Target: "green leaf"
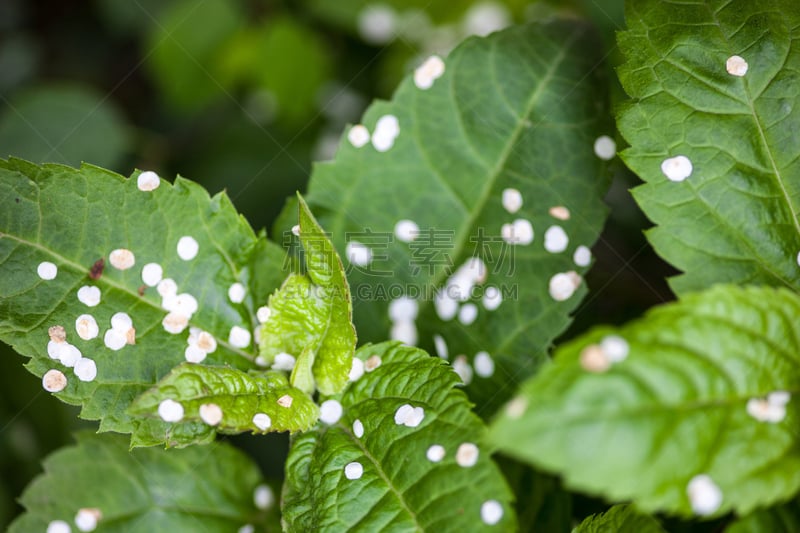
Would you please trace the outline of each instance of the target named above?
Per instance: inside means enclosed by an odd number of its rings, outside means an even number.
[[[591,516],[584,520],[577,528],[573,529],[573,533],[665,533],[665,531],[653,517],[637,512],[632,505],[615,505],[604,513]]]
[[[179,402],[183,414],[180,421],[169,426],[166,432],[158,442],[166,442],[171,446],[183,446],[199,441],[211,440],[216,433],[227,433],[279,431],[294,432],[309,429],[318,419],[319,411],[312,399],[300,390],[290,386],[285,374],[278,372],[249,374],[233,368],[216,367],[186,363],[176,367],[154,387],[137,398],[130,408],[132,414],[160,419],[159,406],[166,401]],[[268,427],[259,427],[255,418],[258,413],[269,416],[270,423]],[[193,429],[204,426],[204,433]],[[184,424],[188,424],[186,429],[181,428]]]
[[[324,395],[337,394],[346,385],[356,343],[356,334],[352,321],[352,307],[349,288],[342,263],[330,241],[314,218],[303,199],[299,197],[299,232],[305,255],[307,274],[289,276],[283,286],[269,300],[270,316],[261,329],[260,353],[266,364],[272,364],[279,353],[287,353],[299,359],[292,376],[292,384],[310,393],[314,390],[314,384]]]
[[[30,88],[16,94],[10,99],[0,120],[0,157],[11,155],[42,163],[49,162],[78,165],[83,161],[91,161],[101,166],[114,168],[130,148],[130,135],[122,115],[114,103],[90,88],[73,84],[54,84]]]
[[[264,486],[258,467],[243,453],[226,444],[182,450],[139,449],[129,453],[126,437],[82,433],[77,436],[77,444],[58,450],[44,461],[44,473],[32,482],[21,497],[21,503],[27,510],[10,527],[10,533],[24,533],[46,530],[49,523],[58,519],[72,525],[80,511],[99,511],[98,532],[148,533],[154,531],[197,531],[230,533],[247,524],[279,532],[275,512],[268,515],[254,506],[254,491]]]
[[[455,388],[457,377],[443,362],[417,349],[393,343],[364,346],[356,352],[356,357],[365,362],[366,373],[347,388],[339,399],[344,412],[338,420],[330,416],[329,404],[322,404],[322,421],[314,430],[295,436],[287,463],[287,477],[283,497],[283,520],[288,531],[431,531],[439,529],[450,531],[514,531],[515,525],[511,494],[499,470],[489,457],[491,451],[482,445],[485,430],[463,393]],[[457,451],[464,443],[475,443],[479,454],[474,466],[458,466]],[[395,423],[401,409],[420,408],[403,424]],[[427,459],[434,445],[443,446],[443,456],[438,463]],[[481,521],[483,507],[485,517],[499,519],[491,528]],[[464,462],[470,448],[467,444],[458,455]]]
[[[800,126],[800,86],[797,72],[800,67],[800,4],[791,0],[764,3],[744,0],[685,3],[637,0],[626,3],[629,30],[619,34],[619,46],[629,59],[619,70],[621,82],[632,99],[618,114],[618,128],[631,146],[622,154],[626,164],[646,182],[632,191],[637,201],[656,226],[647,235],[660,256],[684,272],[671,280],[671,287],[679,293],[706,288],[718,282],[766,284],[800,289],[800,218],[800,168],[797,131]],[[684,155],[692,164],[692,174],[682,182],[671,181],[662,170],[665,160]],[[729,75],[725,64],[733,56],[744,58],[748,66],[745,76]]]
[[[566,485],[617,501],[630,499],[645,512],[660,510],[678,514],[719,515],[731,510],[742,513],[789,498],[800,488],[800,456],[796,400],[783,397],[800,392],[800,297],[786,289],[721,287],[688,296],[681,302],[657,307],[640,320],[619,329],[599,328],[559,348],[554,361],[523,386],[519,396],[511,401],[491,429],[491,439],[503,452],[564,476]]]
[[[466,389],[486,416],[511,393],[508,376],[522,377],[533,372],[546,355],[551,342],[569,323],[569,315],[586,291],[583,283],[567,301],[555,301],[549,294],[549,282],[557,273],[585,273],[589,256],[577,266],[572,257],[577,248],[593,244],[606,217],[602,199],[608,181],[601,171],[604,163],[593,154],[594,139],[611,129],[605,123],[606,95],[600,67],[602,49],[588,25],[573,20],[513,27],[483,39],[469,38],[446,58],[444,74],[427,91],[418,88],[410,76],[401,84],[391,102],[376,102],[366,113],[362,122],[373,135],[380,117],[395,116],[399,125],[399,134],[385,153],[368,144],[357,149],[345,134],[334,162],[316,165],[306,197],[345,261],[354,299],[354,318],[361,340],[375,342],[391,337],[434,351],[434,334],[443,336],[451,356],[464,355],[458,366],[467,371],[479,351],[490,354]],[[454,272],[476,256],[483,260],[487,277],[464,303],[465,315],[477,310],[476,321],[467,326],[455,319],[443,320],[434,309],[434,291],[445,289]],[[417,300],[420,308],[415,323],[393,325],[388,315],[389,302],[403,295]],[[512,246],[501,238],[501,228],[517,219],[529,220],[535,232],[533,244]],[[551,254],[544,247],[544,233],[552,226],[561,226],[570,239],[565,251]],[[396,223],[410,219],[421,229],[416,239],[405,243],[393,235]],[[503,208],[502,195],[507,187],[520,190],[524,204],[514,215]],[[346,245],[356,241],[371,249],[372,261],[366,265],[351,261]],[[495,311],[481,305],[484,289],[491,285],[501,291],[503,302]],[[550,215],[551,207],[567,207],[572,217],[565,221]]]
[[[766,509],[759,509],[748,515],[738,519],[725,529],[726,533],[761,533],[765,532],[774,533],[792,533],[800,530],[800,509],[796,500],[785,504]]]
[[[88,164],[79,170],[57,165],[38,166],[16,159],[0,163],[0,339],[31,359],[26,366],[38,377],[53,369],[67,376],[67,387],[56,395],[67,403],[83,406],[81,417],[100,421],[100,431],[133,432],[137,423],[125,412],[132,401],[184,359],[192,327],[207,332],[216,339],[217,349],[207,354],[203,364],[223,365],[246,370],[254,368],[255,346],[237,347],[229,339],[236,326],[244,336],[256,326],[255,309],[275,287],[272,283],[279,277],[256,272],[282,269],[273,246],[257,236],[222,193],[212,198],[200,186],[178,177],[174,185],[162,180],[158,188],[149,192],[138,189],[138,177],[128,180]],[[181,334],[169,334],[162,325],[167,313],[157,288],[143,285],[143,266],[152,262],[162,265],[163,277],[175,280],[178,294],[193,294],[198,306]],[[65,327],[67,341],[96,364],[96,377],[88,382],[78,378],[73,369],[48,356],[48,328],[58,325]],[[120,311],[129,314],[135,330],[135,343],[112,351],[105,342],[105,335],[111,328],[111,317]],[[99,331],[95,338],[80,338],[75,322],[84,313],[94,317]],[[136,263],[124,271],[111,264],[110,252],[119,248],[132,251]],[[176,246],[184,235],[195,239],[200,249],[193,260],[180,259]],[[83,286],[98,287],[102,296],[99,304],[90,308],[76,297]],[[36,270],[42,262],[52,262],[58,269],[54,280],[41,279]],[[227,290],[236,282],[247,288],[243,302],[232,303]],[[169,425],[148,420],[143,432],[164,435]],[[90,279],[90,270],[102,258],[105,265],[98,279]]]

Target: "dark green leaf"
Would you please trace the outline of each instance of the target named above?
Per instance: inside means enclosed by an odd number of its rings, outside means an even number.
[[[769,284],[800,289],[800,218],[800,135],[800,45],[800,3],[793,0],[767,2],[708,0],[701,2],[663,2],[659,0],[636,0],[627,3],[628,31],[619,34],[619,46],[629,59],[619,70],[622,84],[632,99],[618,114],[618,128],[632,146],[623,153],[624,162],[647,183],[633,190],[636,200],[656,226],[647,234],[658,253],[684,273],[670,281],[677,293],[702,289],[720,282]],[[681,182],[671,181],[661,167],[681,156],[691,163],[691,175]],[[743,76],[728,73],[727,62],[739,55],[749,66]]]
[[[533,372],[546,355],[552,340],[569,324],[569,315],[585,292],[584,283],[572,291],[591,260],[588,249],[598,236],[606,213],[601,199],[608,183],[602,172],[603,163],[593,152],[594,139],[610,130],[605,123],[606,95],[600,66],[602,50],[589,26],[575,20],[514,27],[483,39],[469,38],[446,58],[444,74],[427,90],[418,88],[410,76],[400,86],[391,102],[375,102],[362,118],[376,145],[354,146],[345,135],[334,162],[315,166],[307,199],[344,258],[352,259],[345,246],[356,241],[371,249],[372,262],[346,262],[354,300],[355,321],[362,341],[379,341],[389,336],[433,350],[435,335],[441,335],[458,362],[481,413],[487,415],[511,393],[509,376],[520,378]],[[453,285],[452,274],[478,256],[486,266],[465,274],[476,290],[463,292],[468,301],[449,302],[463,310],[464,323],[434,309],[434,292]],[[518,219],[531,222],[536,237],[530,245],[510,245],[501,238],[502,227]],[[405,294],[419,302],[419,315],[393,325],[387,312],[389,301]],[[561,226],[570,240],[552,254],[543,245],[547,229]],[[417,224],[421,231],[413,242],[403,242],[392,233],[397,223],[407,219]],[[503,191],[512,188],[520,190],[524,202],[519,212],[511,213],[502,206]],[[375,133],[379,119],[395,116],[400,132],[391,144],[385,135]],[[481,304],[485,288],[490,286],[499,289],[504,301],[495,311]],[[548,287],[559,272],[559,280],[569,286],[563,301],[554,301]],[[487,351],[489,359],[480,359],[472,378],[475,355]],[[391,117],[380,122],[391,133]],[[579,266],[573,256],[580,247]],[[551,241],[560,241],[556,230]]]
[[[733,510],[742,513],[789,498],[800,488],[800,441],[796,430],[797,410],[793,395],[800,391],[800,297],[786,289],[719,287],[703,293],[688,295],[683,301],[654,309],[643,319],[616,330],[601,327],[558,349],[554,361],[523,386],[520,395],[509,403],[492,428],[491,439],[503,452],[562,475],[569,486],[617,500],[632,500],[645,512],[660,510],[681,514],[718,515]]]
[[[98,511],[97,530],[102,532],[149,533],[156,531],[196,531],[229,533],[249,524],[271,531],[278,531],[276,515],[271,512],[268,520],[265,512],[254,507],[254,491],[265,491],[262,478],[256,465],[243,453],[225,444],[181,450],[141,449],[129,453],[126,437],[81,433],[76,445],[60,449],[44,461],[45,473],[34,480],[20,499],[27,511],[13,523],[9,531],[15,533],[43,532],[52,521],[61,520],[73,526],[73,531],[80,531],[75,521],[81,511],[82,516]],[[264,504],[263,494],[258,502]]]

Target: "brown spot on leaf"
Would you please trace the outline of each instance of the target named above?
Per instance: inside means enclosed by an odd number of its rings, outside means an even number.
[[[105,259],[101,257],[101,258],[96,261],[91,268],[89,272],[89,277],[94,280],[96,280],[100,278],[103,272],[105,265]]]

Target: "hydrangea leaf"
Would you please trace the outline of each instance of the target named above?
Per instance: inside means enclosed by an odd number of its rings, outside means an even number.
[[[9,528],[10,533],[23,533],[46,530],[52,521],[61,520],[72,526],[74,531],[89,530],[77,528],[76,519],[82,509],[84,515],[98,511],[97,530],[106,532],[149,533],[153,531],[196,531],[230,533],[248,524],[262,531],[279,531],[276,513],[258,509],[254,503],[254,493],[265,486],[257,465],[244,454],[231,446],[219,443],[211,447],[197,447],[183,450],[139,449],[129,453],[127,438],[111,434],[99,435],[83,433],[77,435],[77,444],[60,449],[44,460],[44,472],[28,486],[20,500],[26,511]]]
[[[100,431],[133,432],[135,423],[126,411],[132,401],[185,359],[191,327],[212,334],[217,348],[207,353],[204,364],[228,366],[245,370],[254,368],[255,347],[246,341],[256,324],[255,309],[275,287],[283,265],[275,246],[255,234],[224,193],[211,197],[200,186],[178,177],[173,184],[157,179],[155,190],[140,190],[138,173],[131,180],[87,164],[79,169],[56,165],[39,166],[16,159],[0,163],[0,338],[29,359],[28,370],[40,377],[53,368],[67,377],[66,388],[55,395],[69,404],[82,405],[81,417],[100,421]],[[156,287],[144,284],[143,269],[149,262],[161,265],[163,277],[175,280],[177,294],[191,294],[198,305],[181,334],[169,334],[162,324],[168,313],[162,306],[165,302]],[[95,364],[96,377],[82,382],[74,368],[48,357],[49,327],[63,325],[67,341]],[[127,339],[134,342],[114,351],[106,341],[113,314],[128,313],[135,331]],[[114,266],[110,253],[118,248],[132,251],[134,266],[123,270]],[[97,325],[96,337],[78,335],[76,320],[83,315],[91,315]],[[190,237],[198,246],[197,255],[190,259],[180,258],[177,245],[183,237]],[[153,435],[164,434],[169,427],[150,420],[140,443],[151,441]],[[84,286],[98,288],[101,301],[92,307],[93,300],[77,296]],[[239,282],[245,290],[241,304],[231,300],[228,289]],[[45,279],[38,274],[43,262],[42,273],[55,272],[55,279]],[[238,342],[230,339],[234,331],[240,332]],[[261,270],[274,270],[276,274],[262,274]]]
[[[318,408],[311,398],[300,390],[290,385],[283,372],[247,373],[237,369],[185,363],[176,367],[154,387],[137,398],[129,410],[135,415],[159,418],[159,404],[168,400],[180,403],[183,411],[182,420],[171,424],[163,440],[173,447],[191,444],[196,440],[192,430],[198,424],[204,425],[208,434],[225,433],[280,431],[294,432],[309,429],[318,419]],[[266,414],[270,420],[270,425],[264,429],[257,426],[254,416],[259,413]],[[188,430],[180,430],[173,436],[173,429],[186,423],[190,425]],[[221,419],[214,425],[217,415],[210,410],[220,409]],[[202,415],[205,408],[207,414],[205,421]],[[189,439],[181,438],[188,435]]]
[[[573,533],[666,533],[656,519],[648,515],[638,513],[632,505],[617,505],[612,507],[606,512],[588,517],[577,527],[573,529]]]
[[[466,395],[455,387],[459,379],[445,363],[418,349],[388,342],[360,348],[355,355],[365,366],[367,372],[346,388],[339,398],[343,413],[337,421],[325,416],[326,407],[323,403],[323,419],[314,430],[294,436],[287,464],[282,510],[285,529],[289,531],[460,531],[514,531],[516,524],[510,491],[483,442],[485,431],[482,421],[471,411]],[[410,418],[403,418],[403,409],[410,410]],[[478,451],[473,465],[470,451]],[[490,527],[481,518],[497,522]],[[440,458],[435,445],[442,446]],[[460,466],[460,461],[473,466]]]
[[[626,164],[646,182],[632,191],[640,207],[656,225],[647,235],[657,252],[684,273],[671,279],[671,287],[678,293],[706,288],[715,283],[751,283],[800,288],[800,217],[800,151],[797,132],[800,125],[800,45],[800,4],[792,0],[761,2],[719,0],[689,3],[638,0],[626,2],[628,30],[619,34],[619,45],[628,60],[619,70],[620,79],[631,99],[618,114],[618,129],[632,146],[622,153]]]
[[[279,353],[287,353],[296,358],[301,358],[297,371],[292,374],[293,384],[308,392],[312,392],[311,374],[316,388],[325,394],[337,394],[346,385],[356,343],[356,334],[352,321],[352,307],[349,288],[342,263],[330,241],[309,210],[303,199],[299,197],[299,232],[304,251],[306,275],[295,274],[289,277],[281,288],[268,300],[271,313],[261,330],[260,353],[266,364],[272,364]]]
[[[523,385],[518,397],[510,401],[490,430],[491,441],[508,454],[563,476],[568,486],[616,500],[632,500],[643,512],[662,511],[685,515],[719,515],[731,510],[742,513],[787,499],[800,489],[800,438],[796,430],[797,402],[793,395],[800,391],[800,297],[786,289],[719,286],[706,292],[687,295],[682,301],[655,308],[643,318],[619,329],[599,328],[559,348],[554,361]]]
[[[486,416],[514,391],[508,384],[533,372],[545,357],[553,339],[569,325],[569,315],[585,293],[585,283],[572,292],[591,261],[589,250],[601,230],[606,211],[601,199],[608,184],[603,162],[592,150],[596,138],[612,131],[606,112],[606,85],[602,70],[602,46],[587,23],[563,21],[514,27],[483,38],[468,38],[443,61],[444,74],[435,79],[420,74],[422,90],[409,75],[389,102],[375,102],[361,119],[372,143],[361,128],[353,125],[344,135],[334,161],[315,166],[306,199],[344,259],[354,299],[354,320],[362,341],[377,342],[390,337],[434,351],[434,335],[442,335],[452,357],[460,355],[458,368],[469,383],[466,390]],[[436,312],[433,293],[453,285],[451,276],[472,257],[481,257],[485,266],[465,301],[445,302],[461,310],[461,319]],[[419,310],[394,324],[387,313],[390,301],[402,295],[418,300]],[[503,226],[518,220],[516,235],[524,240],[529,222],[534,234],[532,243],[512,245],[502,238]],[[570,287],[563,301],[555,301],[548,290],[555,274],[576,273],[558,278]],[[516,210],[513,190],[505,209],[502,196],[507,188],[521,192],[522,206]],[[489,286],[499,289],[501,298],[484,305],[482,297]],[[491,359],[480,358],[474,356],[485,351]]]

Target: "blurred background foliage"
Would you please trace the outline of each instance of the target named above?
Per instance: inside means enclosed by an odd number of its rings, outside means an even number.
[[[356,122],[372,98],[388,98],[400,80],[431,53],[445,54],[468,34],[487,34],[511,24],[558,15],[590,18],[604,36],[611,66],[621,60],[614,44],[614,32],[623,28],[623,0],[502,0],[282,0],[0,0],[0,157],[12,155],[38,162],[57,162],[75,166],[83,160],[128,175],[136,168],[154,170],[164,177],[182,174],[205,185],[212,193],[225,189],[255,228],[269,228],[289,195],[305,189],[313,161],[329,159],[335,152],[344,126]],[[626,192],[637,181],[617,161],[611,166],[616,178],[607,199],[613,214],[595,251],[598,261],[587,281],[592,289],[567,337],[597,322],[621,322],[672,296],[662,279],[671,272],[646,246],[641,230],[648,225]],[[44,394],[38,380],[22,368],[23,359],[0,345],[0,528],[19,511],[14,499],[37,472],[42,456],[69,441],[72,430],[95,425],[77,420],[77,411]],[[284,436],[254,439],[244,436],[234,439],[261,463],[267,475],[280,479],[287,443]],[[595,510],[596,503],[588,502],[584,514]],[[615,86],[615,100],[623,97]]]

